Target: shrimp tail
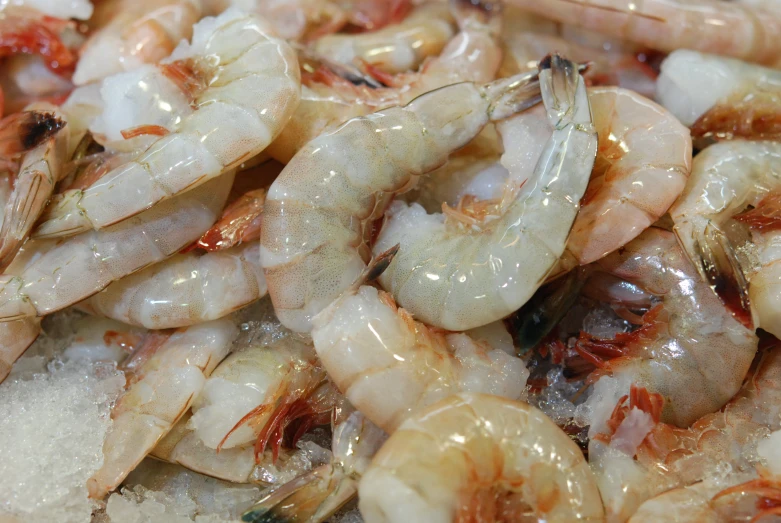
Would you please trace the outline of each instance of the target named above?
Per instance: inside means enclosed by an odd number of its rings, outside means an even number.
[[[531,71],[507,78],[496,80],[488,84],[484,88],[487,96],[492,102],[488,113],[492,121],[498,121],[536,105],[542,100],[538,75],[539,71]]]
[[[734,317],[742,324],[753,331],[754,326],[749,297],[749,287],[748,280],[740,264],[734,247],[723,231],[711,221],[704,228],[695,230],[693,241],[693,257],[692,261],[706,281]]]
[[[319,467],[282,485],[270,489],[266,495],[242,515],[241,521],[251,523],[283,523],[297,521],[305,521],[309,523],[318,523],[325,520],[356,495],[358,484],[357,480],[346,474],[340,465],[328,464]]]
[[[351,287],[351,291],[355,291],[363,285],[377,279],[388,267],[399,250],[400,244],[397,244],[377,256],[374,256],[367,266]]]
[[[0,121],[0,156],[7,157],[21,154],[35,147],[54,135],[65,126],[65,122],[50,112],[36,111],[26,111],[18,113],[14,113]]]

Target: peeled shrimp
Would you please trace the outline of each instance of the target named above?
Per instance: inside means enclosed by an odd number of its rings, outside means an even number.
[[[104,460],[102,466],[87,482],[90,497],[99,499],[118,486],[125,477],[145,456],[187,410],[200,391],[211,372],[227,354],[238,330],[231,320],[224,319],[191,327],[173,334],[163,343],[150,347],[145,345],[139,352],[143,361],[136,360],[126,392],[120,397],[112,410],[113,424],[106,437],[103,448]]]
[[[136,273],[118,280],[79,305],[90,313],[106,316],[127,323],[153,329],[181,327],[219,318],[253,302],[266,294],[267,288],[259,263],[259,245],[256,241],[226,250],[200,255],[195,253],[179,254]]]
[[[129,82],[126,96],[133,102],[142,103],[149,99],[149,84],[171,97],[178,90],[178,99],[173,100],[174,112],[156,109],[156,114],[165,115],[166,121],[147,122],[143,128],[123,129],[125,137],[151,134],[155,139],[146,149],[136,153],[131,160],[112,170],[84,190],[72,190],[60,195],[36,233],[37,237],[54,237],[107,227],[207,181],[257,154],[269,144],[289,119],[299,100],[299,70],[294,52],[282,41],[269,35],[261,19],[230,9],[218,17],[202,19],[193,29],[192,45],[183,41],[160,69],[150,66],[134,73],[124,73]]]
[[[60,180],[64,171],[63,167],[69,147],[69,130],[61,130],[30,151],[22,158],[20,168],[14,182],[14,189],[5,205],[2,226],[0,230],[0,272],[4,271],[12,261],[22,244],[27,238],[35,223],[54,192],[56,183]],[[60,121],[57,125],[65,125],[63,115],[57,112],[53,106],[37,105],[36,109],[49,109],[49,116]]]
[[[47,240],[28,242],[0,280],[0,321],[8,321],[28,316],[41,316],[60,309],[84,299],[108,286],[111,282],[163,260],[198,238],[217,218],[227,197],[233,178],[233,174],[227,174],[191,191],[166,201],[135,217],[100,231],[91,231],[63,241]]]
[[[263,229],[261,233],[261,261],[277,316],[286,327],[299,331],[311,331],[311,318],[335,299],[359,277],[370,256],[368,242],[372,234],[372,225],[392,196],[410,186],[416,177],[444,164],[449,153],[463,146],[490,121],[503,118],[537,101],[537,85],[533,74],[505,79],[482,86],[462,83],[442,88],[419,97],[404,107],[396,107],[349,121],[336,130],[322,135],[308,143],[290,162],[269,189],[264,209]]]
[[[683,48],[732,57],[768,65],[781,64],[781,45],[775,37],[781,29],[781,16],[777,9],[716,0],[646,0],[639,2],[623,0],[508,0],[511,4],[559,22],[601,32],[665,52]]]
[[[484,83],[494,79],[501,60],[501,49],[498,32],[501,20],[501,11],[495,4],[484,2],[476,5],[460,0],[449,0],[450,10],[459,27],[459,33],[450,40],[437,57],[429,58],[418,72],[392,75],[373,70],[389,88],[368,89],[364,86],[356,86],[349,81],[337,76],[322,64],[313,74],[304,75],[301,103],[289,123],[268,149],[269,154],[280,162],[287,163],[305,144],[325,131],[358,116],[363,116],[382,108],[409,103],[418,96],[444,86],[464,81]]]
[[[337,62],[352,64],[359,60],[388,73],[399,73],[414,69],[428,56],[437,55],[454,34],[454,30],[447,4],[436,2],[432,2],[416,8],[403,22],[369,33],[354,35],[326,35],[316,40],[311,47],[314,52]]]
[[[514,521],[529,518],[551,522],[588,521],[604,521],[601,499],[594,479],[579,448],[544,414],[527,404],[484,394],[459,393],[441,401],[405,421],[376,454],[359,485],[359,509],[367,523],[389,522]]]
[[[591,421],[591,434],[604,430],[605,419],[600,416],[607,416],[620,396],[628,392],[628,383],[634,383],[666,398],[661,420],[684,428],[705,414],[721,408],[739,389],[757,349],[757,336],[733,318],[697,273],[675,241],[674,234],[651,227],[621,250],[596,262],[601,270],[637,286],[648,293],[661,297],[662,301],[643,316],[643,326],[633,333],[613,340],[594,339],[580,346],[599,366],[597,388],[614,387],[612,393],[616,397],[594,395],[595,405],[605,402],[609,405],[602,410],[595,407],[595,417]],[[601,362],[599,357],[617,353],[619,358]],[[619,289],[606,288],[605,292],[608,297]]]
[[[15,321],[0,323],[0,383],[3,382],[10,372],[14,362],[20,357],[35,340],[38,336],[40,332],[40,320],[37,318],[25,318]]]
[[[696,138],[709,138],[719,140],[737,138],[763,138],[772,139],[781,136],[781,114],[777,108],[781,97],[781,72],[738,60],[709,55],[687,50],[679,50],[674,52],[663,61],[657,85],[657,99],[685,125],[692,127],[692,135]]]
[[[778,284],[781,265],[777,246],[781,236],[778,231],[777,215],[778,199],[774,196],[781,188],[781,144],[774,142],[752,142],[736,140],[712,145],[696,156],[690,179],[682,196],[669,212],[675,224],[674,230],[686,252],[703,275],[739,319],[748,325],[754,324],[776,335],[781,335],[781,295]],[[742,219],[751,226],[751,238],[758,257],[756,270],[737,259],[736,248],[727,236],[735,216],[750,206],[757,208]]]
[[[413,320],[408,312],[397,308],[390,295],[371,286],[362,286],[344,294],[315,318],[312,335],[317,353],[329,376],[349,401],[373,422],[388,432],[392,432],[411,414],[453,393],[461,391],[483,392],[514,399],[521,397],[529,373],[520,359],[513,356],[513,346],[509,335],[500,322],[474,332],[448,334],[428,327]]]
[[[200,0],[113,0],[102,3],[97,9],[103,13],[111,13],[111,19],[92,34],[82,48],[72,81],[77,85],[81,85],[100,80],[105,77],[119,72],[133,69],[144,63],[156,63],[168,56],[182,39],[189,39],[192,34],[193,26],[201,17],[201,9]]]
[[[551,68],[540,72],[540,84],[550,126],[554,127],[531,177],[520,190],[512,188],[486,219],[466,217],[451,224],[440,215],[428,215],[418,206],[407,207],[403,204],[394,204],[374,246],[375,254],[399,243],[399,253],[380,277],[380,282],[412,316],[428,324],[454,331],[477,327],[502,319],[525,303],[542,283],[562,254],[594,164],[597,142],[585,87],[575,64],[553,56]],[[499,127],[500,134],[507,132],[504,121]],[[499,292],[485,294],[489,288]],[[511,171],[511,180],[517,176]]]

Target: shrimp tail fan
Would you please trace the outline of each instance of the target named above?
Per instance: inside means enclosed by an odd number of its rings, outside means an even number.
[[[319,523],[327,519],[356,495],[358,481],[346,473],[340,464],[327,464],[317,468],[286,483],[269,489],[264,497],[242,514],[241,520],[248,523]]]

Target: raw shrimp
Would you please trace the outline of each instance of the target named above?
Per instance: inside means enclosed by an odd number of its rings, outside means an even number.
[[[484,392],[514,399],[521,397],[529,373],[522,360],[513,356],[514,349],[509,334],[499,322],[473,332],[447,334],[414,321],[406,311],[397,308],[390,295],[371,286],[364,285],[345,293],[315,318],[312,336],[317,353],[329,376],[351,403],[373,422],[388,432],[393,432],[410,414],[455,392],[463,391]]]
[[[529,180],[521,179],[518,185],[510,183],[506,194],[485,219],[479,212],[476,217],[463,215],[450,222],[441,215],[428,215],[421,207],[393,204],[374,247],[375,254],[399,243],[399,253],[380,277],[380,283],[417,319],[431,325],[454,331],[478,327],[501,319],[521,307],[543,282],[563,252],[593,167],[597,144],[586,88],[575,64],[554,56],[549,68],[540,72],[540,84],[550,126],[554,129]],[[503,122],[499,127],[500,134],[510,132],[513,125]],[[508,165],[513,183],[518,175]],[[487,296],[487,288],[499,291]],[[523,116],[518,116],[519,125],[524,126]]]
[[[639,2],[624,0],[508,0],[511,4],[559,22],[601,32],[665,52],[685,48],[737,58],[768,65],[781,64],[781,44],[775,36],[781,29],[781,16],[778,10],[717,0],[646,0]]]
[[[15,9],[19,7],[23,7],[35,10],[42,14],[63,19],[75,18],[81,20],[88,20],[94,12],[91,0],[70,0],[65,2],[57,0],[7,0],[0,4],[0,12]]]
[[[106,437],[103,448],[104,460],[102,466],[87,482],[90,497],[100,499],[119,485],[128,473],[136,466],[187,410],[213,370],[228,353],[232,342],[238,334],[238,330],[231,320],[223,319],[188,328],[174,333],[163,343],[142,347],[132,358],[127,390],[118,400],[112,411],[113,424]]]
[[[21,53],[39,55],[50,69],[61,74],[70,71],[75,64],[76,58],[74,53],[63,40],[67,40],[68,21],[50,16],[46,16],[42,13],[30,7],[6,4],[0,6],[0,57],[7,57],[16,55]],[[61,2],[50,2],[56,4]]]
[[[257,241],[226,250],[200,255],[196,253],[179,254],[150,267],[116,281],[78,306],[91,313],[105,316],[127,323],[153,329],[173,328],[187,326],[222,317],[264,296],[267,288],[259,263],[259,245]]]
[[[775,335],[781,335],[781,296],[778,283],[781,255],[778,251],[779,234],[777,219],[778,199],[776,195],[781,188],[781,144],[774,142],[752,142],[736,140],[710,146],[696,156],[689,181],[682,195],[669,212],[675,224],[674,230],[682,246],[701,274],[737,317],[747,325],[759,326]],[[751,239],[758,258],[756,269],[738,258],[737,247],[729,237],[730,228],[735,222],[730,219],[750,206],[757,208],[739,218],[751,227]]]
[[[100,80],[105,77],[119,72],[133,69],[145,63],[156,63],[168,56],[182,39],[190,39],[194,25],[201,17],[201,9],[200,0],[118,0],[104,2],[99,6],[97,16],[103,13],[111,13],[110,21],[92,33],[80,52],[80,56],[73,78],[75,85],[81,85]]]
[[[242,243],[255,241],[260,239],[263,206],[267,190],[262,188],[249,190],[227,206],[218,222],[203,235],[197,242],[197,247],[210,252],[228,249]]]
[[[10,372],[14,362],[20,357],[35,340],[38,336],[40,332],[40,320],[37,318],[25,318],[15,321],[0,323],[0,383],[3,382]]]
[[[0,75],[0,88],[2,88],[2,95],[5,114],[23,111],[25,107],[35,102],[48,102],[58,104],[65,100],[73,88],[73,84],[67,79],[50,70],[41,57],[28,55],[16,55],[6,59],[2,65],[2,75]]]
[[[307,142],[323,133],[327,129],[343,123],[352,118],[366,115],[381,108],[408,103],[418,96],[444,86],[464,81],[483,83],[494,80],[501,58],[501,48],[497,37],[502,14],[497,4],[483,0],[477,5],[459,0],[449,0],[450,10],[461,31],[447,43],[439,56],[427,60],[418,72],[390,75],[373,68],[373,72],[387,85],[393,87],[371,89],[364,86],[358,86],[336,75],[325,66],[318,64],[314,74],[304,74],[301,103],[289,123],[268,149],[269,154],[280,162],[287,163]]]
[[[4,207],[4,213],[0,235],[0,272],[4,271],[12,261],[22,244],[27,238],[34,225],[54,192],[56,183],[60,180],[64,171],[63,167],[69,147],[69,130],[61,130],[30,151],[22,158],[20,168],[15,178],[13,191]],[[42,110],[37,114],[45,114],[57,121],[57,126],[65,125],[66,121],[62,114],[57,112],[55,106],[36,105],[35,110]],[[49,109],[44,113],[42,109]]]
[[[458,393],[437,403],[407,419],[390,437],[375,456],[359,485],[359,508],[367,523],[392,522],[519,521],[526,518],[550,522],[604,521],[604,513],[596,483],[578,446],[543,413],[525,403],[483,394]]]
[[[756,352],[758,340],[754,332],[735,320],[689,263],[685,255],[677,245],[673,233],[651,227],[624,248],[596,262],[599,269],[637,286],[648,293],[661,297],[662,302],[643,315],[643,327],[630,334],[623,334],[612,340],[580,336],[578,351],[600,368],[590,379],[597,382],[596,390],[612,386],[611,394],[593,394],[594,417],[591,421],[590,434],[604,431],[605,420],[621,395],[627,394],[628,384],[632,383],[662,395],[666,401],[661,414],[663,421],[685,428],[705,414],[719,409],[739,390]],[[607,298],[614,293],[614,289],[604,289]]]
[[[159,116],[165,114],[166,121],[147,122],[141,129],[117,129],[117,134],[128,138],[138,135],[154,135],[154,141],[131,160],[107,173],[85,190],[71,190],[61,195],[36,232],[37,237],[61,236],[107,227],[207,181],[259,153],[272,141],[293,113],[299,98],[299,70],[295,54],[286,43],[269,35],[262,20],[231,9],[218,17],[202,19],[193,29],[192,45],[183,40],[161,69],[151,66],[124,75],[130,85],[114,86],[134,103],[149,100],[149,84],[171,96],[179,89],[177,98],[167,113],[161,105],[156,111]]]
[[[242,521],[262,523],[268,521],[306,521],[310,523],[318,523],[324,521],[356,494],[358,489],[358,481],[365,472],[371,458],[386,439],[386,434],[368,420],[358,411],[353,411],[343,420],[336,423],[332,439],[332,459],[330,463],[321,466],[285,484],[273,488],[256,504],[243,514]]]
[[[453,22],[446,3],[432,2],[418,7],[402,22],[373,32],[355,35],[326,35],[316,40],[311,47],[315,53],[345,64],[353,64],[357,61],[366,63],[387,73],[398,73],[416,69],[427,56],[437,55],[454,34]]]
[[[736,138],[761,139],[773,139],[781,136],[781,111],[777,108],[781,100],[781,72],[738,60],[709,55],[687,50],[679,50],[674,52],[662,62],[660,75],[657,84],[657,99],[675,115],[683,124],[691,127],[694,138],[706,138],[719,140]]]
[[[372,226],[394,194],[401,192],[413,184],[417,177],[444,164],[449,154],[464,145],[490,121],[503,118],[535,103],[539,95],[534,72],[523,76],[504,79],[482,86],[469,83],[456,84],[422,95],[404,107],[396,107],[349,121],[336,130],[322,135],[308,143],[290,162],[272,185],[266,199],[261,237],[261,261],[277,316],[286,327],[299,331],[311,331],[311,318],[335,299],[359,277],[371,255],[368,243],[372,235]]]
[[[19,113],[14,113],[0,120],[0,159],[7,159],[14,158],[29,151],[45,142],[57,133],[66,124],[51,112],[41,111],[27,111]]]
[[[112,227],[99,231],[91,231],[63,241],[47,240],[28,242],[0,280],[0,321],[8,321],[27,316],[41,316],[60,309],[84,299],[101,290],[112,282],[175,254],[178,250],[196,240],[217,218],[227,197],[233,178],[233,174],[227,174],[191,191],[166,201],[143,213]]]

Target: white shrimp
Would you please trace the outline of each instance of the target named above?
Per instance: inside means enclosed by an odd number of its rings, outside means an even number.
[[[192,36],[193,25],[200,19],[202,12],[200,0],[111,0],[102,2],[98,7],[96,17],[111,16],[107,22],[92,33],[80,51],[80,57],[73,75],[73,82],[77,85],[82,85],[99,80],[113,74],[133,69],[145,63],[156,63],[168,56],[182,39],[188,39]]]
[[[738,58],[772,66],[781,63],[781,46],[774,35],[781,31],[781,16],[778,10],[760,6],[742,5],[737,2],[725,2],[718,0],[646,0],[639,2],[627,0],[507,0],[511,4],[559,22],[600,32],[668,53],[683,48]]]
[[[353,64],[357,61],[365,62],[387,73],[398,73],[416,69],[427,56],[437,55],[454,34],[453,22],[446,3],[431,2],[418,7],[401,22],[376,31],[357,35],[326,35],[316,40],[311,47],[315,53],[344,64]]]
[[[15,178],[13,191],[5,205],[2,226],[0,230],[0,272],[6,269],[12,261],[22,244],[27,238],[35,223],[54,192],[55,186],[64,173],[63,165],[66,161],[66,156],[69,150],[69,130],[60,130],[23,156],[18,173]],[[47,109],[52,117],[61,121],[60,125],[64,125],[68,122],[55,107],[47,104],[37,104],[30,108],[42,112]]]
[[[781,268],[778,244],[781,239],[778,222],[779,192],[781,188],[781,144],[774,142],[752,142],[737,140],[716,144],[707,148],[695,157],[691,176],[683,194],[670,211],[674,224],[674,230],[681,244],[700,272],[738,318],[747,325],[759,326],[775,335],[781,335],[781,298],[778,281]],[[737,214],[750,206],[756,209],[737,218],[751,226],[751,239],[758,258],[755,268],[740,260],[728,235]]]
[[[461,391],[484,392],[514,399],[521,397],[529,373],[522,360],[513,356],[513,346],[509,334],[499,322],[473,332],[448,334],[428,327],[413,320],[408,312],[397,308],[390,295],[371,286],[361,286],[344,294],[315,318],[312,335],[317,353],[329,376],[351,403],[373,422],[388,432],[393,432],[408,415],[453,393]]]
[[[7,9],[15,7],[25,7],[37,10],[41,13],[54,17],[64,19],[74,18],[82,20],[86,20],[90,18],[93,12],[93,7],[90,0],[70,0],[66,2],[55,0],[5,0],[0,5],[0,12]]]
[[[116,281],[79,305],[84,310],[131,324],[153,329],[182,327],[222,317],[261,298],[266,294],[267,288],[259,263],[259,245],[256,241],[229,249],[200,255],[196,253],[179,254],[150,267]]]
[[[374,246],[375,253],[381,252],[396,244],[400,244],[399,253],[380,278],[381,285],[391,292],[396,300],[416,318],[428,324],[454,331],[477,327],[503,318],[523,305],[543,282],[563,253],[593,166],[597,147],[597,134],[593,126],[586,89],[575,64],[553,57],[551,68],[540,72],[540,84],[550,126],[554,128],[529,181],[518,175],[519,169],[509,166],[511,182],[506,195],[486,219],[464,217],[465,225],[456,219],[454,223],[445,222],[443,215],[427,215],[421,207],[394,204]],[[512,119],[497,126],[501,134],[512,128]],[[486,295],[486,288],[499,290],[494,295]],[[513,184],[519,177],[521,184]]]
[[[359,486],[359,508],[367,523],[391,522],[518,521],[528,518],[549,522],[604,521],[602,504],[595,480],[578,446],[543,413],[524,403],[483,394],[459,393],[437,403],[407,419],[391,436],[374,457]]]
[[[183,247],[195,241],[218,217],[227,197],[233,178],[233,174],[227,174],[191,191],[164,202],[141,214],[114,226],[98,231],[90,231],[63,241],[47,240],[28,242],[0,280],[0,321],[8,321],[27,316],[42,316],[82,300],[103,289],[112,282],[171,256]]]
[[[336,130],[319,136],[298,152],[271,186],[266,200],[261,238],[261,262],[278,317],[286,327],[299,331],[311,331],[311,318],[329,304],[358,278],[370,256],[369,242],[374,220],[380,217],[391,196],[409,187],[417,177],[444,164],[451,152],[463,146],[490,121],[506,117],[537,101],[538,87],[531,72],[524,76],[504,79],[482,86],[469,83],[456,84],[422,95],[404,107],[396,107],[349,121]]]
[[[107,227],[187,190],[191,190],[262,151],[276,136],[292,114],[299,100],[299,70],[295,54],[286,43],[269,35],[261,19],[231,9],[218,17],[204,19],[194,26],[192,44],[183,41],[161,68],[149,66],[123,76],[128,82],[122,102],[129,100],[130,104],[111,102],[113,110],[121,109],[117,120],[111,122],[115,139],[150,134],[157,137],[150,145],[135,154],[131,160],[114,169],[84,190],[71,190],[59,196],[36,232],[36,237],[54,237]],[[144,122],[144,127],[127,130],[121,127],[121,116],[128,117],[135,103],[145,104],[150,99],[149,85],[166,97],[167,108],[158,100],[148,113],[165,116],[164,120]],[[115,87],[122,91],[121,79]]]
[[[781,116],[778,107],[781,96],[781,72],[776,70],[732,59],[710,55],[688,50],[679,50],[672,53],[662,62],[660,75],[657,84],[657,99],[685,125],[692,127],[692,135],[696,138],[732,139],[736,137],[774,139],[781,135]]]
[[[99,499],[119,485],[124,478],[152,449],[186,411],[203,387],[206,380],[213,370],[227,354],[233,341],[238,334],[238,330],[232,321],[223,319],[199,325],[174,333],[163,343],[150,347],[145,345],[134,358],[132,371],[127,390],[118,400],[112,411],[113,424],[106,437],[103,448],[104,460],[102,466],[88,481],[87,487],[92,498]]]
[[[371,68],[374,74],[390,87],[370,89],[364,86],[357,86],[333,73],[327,66],[318,65],[314,73],[304,75],[301,102],[290,122],[268,149],[269,154],[280,162],[287,163],[305,144],[325,131],[355,117],[366,115],[381,108],[408,103],[418,96],[441,87],[463,81],[485,83],[494,79],[501,60],[501,47],[498,33],[501,20],[501,10],[496,3],[483,0],[476,4],[457,0],[449,0],[450,9],[459,26],[459,33],[449,41],[437,58],[429,58],[417,72],[394,75],[382,73],[375,68]]]

